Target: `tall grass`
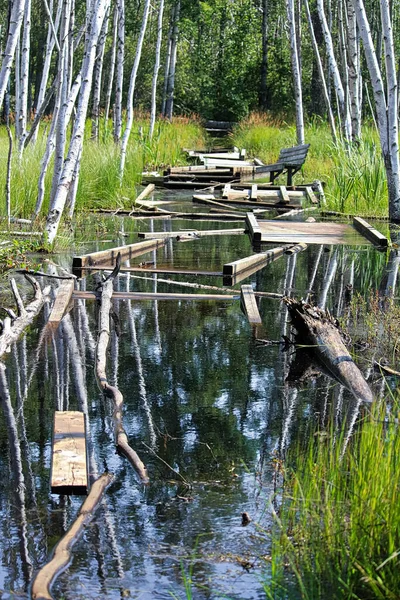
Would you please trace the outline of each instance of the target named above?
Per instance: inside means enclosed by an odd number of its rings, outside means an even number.
[[[273,544],[273,560],[275,580],[264,585],[268,596],[287,599],[287,576],[283,576],[286,566],[294,574],[296,592],[295,597],[309,600],[324,599],[347,600],[354,599],[367,600],[399,598],[400,582],[400,504],[398,498],[400,487],[400,453],[399,402],[394,398],[392,412],[388,417],[384,404],[375,404],[358,425],[349,444],[345,444],[345,436],[336,432],[332,426],[328,436],[320,435],[317,430],[305,443],[305,447],[295,449],[294,464],[286,471],[286,483]]]
[[[326,208],[330,210],[374,216],[388,216],[388,201],[385,171],[376,130],[367,124],[363,128],[361,141],[350,146],[342,140],[333,142],[328,125],[318,118],[314,118],[305,126],[305,141],[311,145],[303,170],[295,176],[295,181],[299,184],[319,179],[325,183]],[[232,135],[232,141],[237,147],[245,148],[251,156],[257,156],[267,164],[275,162],[281,148],[296,145],[296,130],[294,126],[258,113],[254,113],[236,127]]]

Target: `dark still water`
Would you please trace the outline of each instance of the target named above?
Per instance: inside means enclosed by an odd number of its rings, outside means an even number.
[[[78,300],[52,337],[40,339],[50,308],[46,308],[5,359],[6,369],[1,383],[2,409],[0,416],[0,504],[2,533],[0,541],[0,598],[28,598],[30,580],[72,522],[82,502],[82,497],[59,497],[49,492],[52,423],[55,410],[84,410],[89,416],[89,467],[92,478],[109,469],[116,478],[90,527],[75,547],[71,565],[59,578],[53,588],[55,598],[74,599],[161,598],[264,599],[263,583],[270,577],[269,564],[271,516],[268,503],[277,491],[276,466],[290,444],[307,435],[310,421],[326,421],[330,406],[335,405],[338,428],[345,414],[348,428],[356,420],[357,408],[347,391],[323,375],[299,387],[286,381],[294,351],[283,352],[280,345],[263,345],[256,339],[279,340],[288,333],[285,308],[278,300],[263,297],[258,305],[264,324],[254,331],[240,308],[240,300],[202,301],[114,301],[115,319],[109,352],[108,377],[124,394],[124,425],[131,443],[148,468],[151,484],[143,488],[128,461],[114,452],[112,407],[99,391],[94,378],[94,358],[97,330],[95,301]],[[350,283],[363,292],[379,285],[387,258],[370,247],[310,248],[297,256],[284,256],[241,283],[251,283],[256,290],[306,296],[311,286],[315,300],[336,312],[345,311],[344,288]],[[156,262],[156,266],[221,271],[223,264],[254,253],[247,236],[206,237],[186,243],[171,241],[164,248],[133,261]],[[122,273],[116,282],[117,290],[208,293],[212,290],[183,287],[164,282],[170,280],[222,287],[222,278],[214,276],[162,275]],[[134,242],[136,230],[190,227],[200,229],[243,227],[242,223],[154,222],[113,218],[100,221],[105,231],[123,232],[125,243]],[[93,275],[79,283],[80,289],[95,289]],[[70,270],[71,256],[57,256],[54,260]],[[252,518],[247,527],[242,525],[243,511]],[[85,252],[104,245],[85,244]],[[122,243],[115,235],[110,247]]]

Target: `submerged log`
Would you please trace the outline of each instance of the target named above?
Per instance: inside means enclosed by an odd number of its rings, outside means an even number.
[[[51,560],[43,566],[37,574],[33,582],[31,592],[31,598],[34,600],[53,600],[53,596],[51,593],[51,587],[58,575],[66,569],[70,563],[72,548],[79,539],[87,526],[93,518],[98,507],[106,490],[113,480],[113,475],[109,473],[105,473],[98,478],[93,484],[88,496],[82,505],[75,520],[65,535],[61,539],[56,546]]]
[[[109,384],[107,379],[106,370],[106,358],[110,337],[110,315],[112,306],[113,286],[113,282],[119,270],[121,256],[118,255],[116,268],[102,285],[101,292],[101,305],[99,313],[98,336],[96,351],[96,377],[98,385],[105,395],[114,401],[114,412],[113,417],[114,421],[115,443],[118,451],[126,457],[135,469],[143,483],[148,484],[149,480],[146,468],[137,454],[129,444],[128,438],[122,423],[122,418],[123,396],[118,388]]]
[[[5,309],[9,316],[4,319],[2,331],[0,337],[0,356],[7,352],[11,344],[17,340],[24,330],[29,326],[40,311],[44,304],[47,300],[50,292],[50,287],[47,287],[42,290],[39,284],[34,278],[25,273],[25,277],[30,283],[34,290],[34,299],[25,307],[18,291],[15,280],[11,278],[10,283],[17,307],[17,315],[15,315],[11,309]]]
[[[301,343],[310,345],[313,351],[321,362],[338,381],[353,393],[356,398],[365,402],[373,402],[373,394],[359,369],[355,364],[346,347],[337,322],[328,312],[310,304],[286,297],[283,300],[287,306],[293,325],[298,333],[298,338]]]

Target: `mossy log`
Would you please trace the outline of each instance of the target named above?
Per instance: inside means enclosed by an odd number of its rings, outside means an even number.
[[[358,399],[367,402],[373,402],[373,395],[371,390],[359,369],[353,360],[345,345],[344,340],[339,328],[337,320],[332,317],[329,312],[307,303],[287,297],[283,299],[289,311],[293,327],[298,331],[298,342],[309,345],[315,354],[328,371]]]
[[[58,575],[64,571],[70,563],[71,559],[71,552],[74,545],[79,539],[87,526],[93,518],[106,490],[113,480],[113,475],[109,473],[105,473],[98,478],[93,484],[88,496],[82,505],[76,518],[68,530],[55,547],[51,560],[42,567],[37,574],[32,584],[31,593],[32,600],[53,600],[53,596],[51,593],[51,587]]]

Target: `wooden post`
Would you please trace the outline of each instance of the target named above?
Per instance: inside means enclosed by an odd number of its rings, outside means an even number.
[[[353,221],[353,225],[356,230],[375,245],[381,247],[388,247],[389,243],[388,239],[382,234],[374,228],[365,220],[359,217],[354,217]]]
[[[282,202],[289,203],[290,203],[290,199],[286,186],[280,186],[280,192],[282,200]]]
[[[241,304],[248,318],[250,324],[258,325],[262,323],[262,321],[258,308],[255,296],[251,285],[241,285]]]
[[[251,237],[253,243],[261,242],[262,234],[261,229],[258,224],[257,220],[253,213],[247,213],[246,216],[246,224],[249,230]]]
[[[57,295],[50,315],[48,321],[48,322],[52,327],[57,328],[59,324],[67,310],[72,297],[73,290],[74,290],[74,279],[69,279],[67,280],[63,280],[58,289]]]
[[[88,485],[86,441],[85,421],[83,412],[75,411],[56,411],[54,419],[51,478],[51,493],[83,495],[87,493]]]

